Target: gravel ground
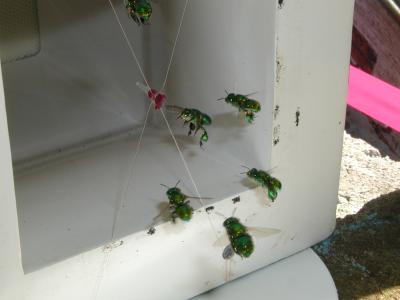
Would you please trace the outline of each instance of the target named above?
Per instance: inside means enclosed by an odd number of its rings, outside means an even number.
[[[387,156],[382,156],[377,149],[361,139],[354,138],[349,134],[345,132],[344,137],[343,152],[339,191],[339,201],[337,209],[337,218],[343,218],[350,214],[355,214],[368,202],[378,197],[400,189],[400,161],[395,161]]]
[[[339,192],[339,201],[337,209],[337,224],[336,229],[330,237],[314,247],[330,271],[337,287],[340,299],[400,299],[400,162],[387,146],[386,141],[382,142],[367,126],[361,126],[362,130],[352,128],[349,132],[356,135],[365,137],[369,142],[373,141],[374,146],[345,132]],[[364,125],[368,125],[365,121],[363,119]]]

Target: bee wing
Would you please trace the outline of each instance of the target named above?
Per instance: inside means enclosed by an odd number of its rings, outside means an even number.
[[[185,109],[179,106],[171,105],[166,105],[166,107],[167,111],[172,112],[180,113]]]
[[[159,220],[163,220],[167,221],[171,219],[170,207],[168,203],[160,203],[159,209],[160,207],[160,213],[156,216],[153,219],[153,221],[150,227],[153,227]]]
[[[203,200],[210,200],[214,199],[210,197],[203,197],[199,198],[201,197],[196,197],[188,196],[187,199]]]
[[[258,91],[245,95],[244,96],[248,98],[249,97],[254,95],[258,93]]]
[[[216,247],[226,247],[226,245],[230,245],[230,242],[228,236],[225,234],[221,235],[214,243],[213,246]]]
[[[230,244],[226,246],[223,251],[222,256],[225,260],[229,260],[230,259],[233,257],[235,253],[231,245],[232,244]]]
[[[274,228],[256,227],[246,227],[248,231],[253,237],[258,238],[266,238],[266,237],[278,234],[282,231],[281,230]]]

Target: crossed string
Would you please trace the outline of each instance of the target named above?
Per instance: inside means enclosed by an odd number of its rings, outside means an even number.
[[[119,198],[113,219],[113,221],[110,246],[115,242],[115,232],[117,223],[123,203],[128,191],[130,183],[132,179],[135,162],[139,153],[144,133],[147,123],[151,107],[153,103],[150,101],[141,132],[139,136],[137,145],[129,167],[128,178],[126,185],[123,188]],[[168,129],[177,149],[181,159],[199,200],[205,212],[205,204],[201,196],[196,183],[173,132],[162,108],[160,110]],[[111,8],[119,25],[125,40],[136,63],[141,75],[149,90],[151,90],[150,86],[141,66],[134,49],[121,22],[112,0],[108,0]],[[166,73],[162,87],[158,93],[160,93],[164,91],[168,78],[173,61],[176,48],[179,38],[187,8],[190,0],[186,0],[185,3],[174,43]],[[93,299],[97,299],[105,270],[109,262],[110,251],[107,251],[104,256],[100,271],[97,279],[93,296]],[[208,220],[216,237],[219,237],[208,213],[207,214]]]

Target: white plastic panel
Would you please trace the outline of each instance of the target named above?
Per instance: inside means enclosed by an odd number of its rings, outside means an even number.
[[[0,176],[3,180],[0,180],[0,242],[2,246],[0,248],[0,279],[2,283],[0,287],[0,298],[19,299],[20,294],[18,289],[23,277],[20,244],[18,230],[18,222],[15,197],[14,192],[14,185],[12,171],[12,166],[10,144],[8,133],[7,118],[4,99],[2,74],[0,74],[0,166]]]
[[[75,155],[22,175],[16,179],[16,194],[18,202],[22,249],[25,271],[29,272],[44,266],[102,245],[108,242],[111,236],[111,228],[117,202],[124,193],[124,201],[116,229],[116,237],[120,238],[138,231],[146,230],[151,224],[154,217],[160,213],[160,205],[165,199],[166,188],[159,184],[163,183],[172,186],[181,179],[180,187],[189,195],[196,195],[175,147],[170,137],[149,127],[142,142],[143,147],[135,163],[134,174],[125,193],[130,163],[137,141],[137,135],[103,147]],[[246,164],[246,160],[239,160],[231,154],[218,152],[218,147],[210,144],[205,151],[200,149],[197,143],[186,145],[183,151],[202,196],[214,198],[204,202],[208,204],[246,190],[247,186],[240,183],[244,179],[240,165]],[[267,203],[266,199],[261,199],[255,209],[257,210]],[[198,201],[192,200],[193,207],[200,207]],[[205,170],[212,172],[212,176],[204,176]],[[222,219],[218,219],[217,224],[221,223]],[[207,229],[211,230],[208,224]]]
[[[172,185],[181,178],[184,192],[194,195],[194,191],[158,111],[152,113],[116,226],[117,242],[111,251],[102,247],[110,240],[115,209],[129,176],[129,163],[133,156],[138,135],[148,101],[135,86],[140,76],[119,31],[107,2],[49,1],[39,0],[39,11],[43,50],[37,57],[7,65],[3,71],[12,148],[15,162],[18,217],[25,275],[17,264],[11,264],[17,275],[12,282],[18,291],[12,287],[0,293],[6,299],[129,299],[133,297],[151,299],[185,299],[226,282],[226,262],[221,258],[222,247],[212,247],[216,239],[223,234],[222,218],[213,213],[196,212],[192,221],[186,224],[160,224],[153,236],[146,235],[146,228],[159,210],[159,203],[166,200],[160,183]],[[233,259],[231,280],[308,247],[329,234],[333,227],[336,200],[350,43],[352,8],[352,1],[285,1],[281,9],[275,1],[190,1],[167,84],[169,103],[199,108],[215,117],[213,126],[209,128],[210,140],[202,151],[196,139],[186,137],[187,129],[171,114],[169,118],[202,195],[214,197],[207,204],[214,204],[214,211],[228,215],[238,206],[237,215],[246,225],[279,228],[281,233],[272,237],[255,240],[256,250],[249,260]],[[117,8],[152,85],[157,89],[161,86],[184,4],[182,0],[154,3],[153,24],[140,30],[128,17],[119,2]],[[214,99],[224,96],[224,89],[244,93],[256,91],[263,108],[253,126],[246,126],[238,120],[233,108]],[[282,180],[284,188],[274,205],[267,206],[265,191],[253,188],[240,174],[243,164],[268,169],[273,167],[273,175]],[[19,252],[19,245],[7,236],[9,253]],[[233,206],[231,198],[240,193],[242,201]],[[294,123],[297,108],[301,111],[299,126]],[[8,234],[18,225],[11,220]],[[12,206],[3,209],[15,216]],[[275,104],[280,106],[279,113],[274,113]],[[20,258],[10,254],[15,263]],[[89,84],[78,84],[88,79]]]
[[[38,7],[40,24],[41,50],[39,54],[31,58],[10,63],[3,66],[6,100],[14,162],[30,160],[38,156],[57,154],[67,148],[79,148],[114,134],[119,133],[140,125],[144,119],[145,105],[142,92],[136,88],[135,82],[140,79],[138,71],[107,1],[56,1],[38,0]],[[136,45],[141,45],[141,33],[132,24],[124,11],[120,9],[121,17],[132,41]],[[138,46],[138,58],[143,62],[142,51]]]
[[[218,300],[223,299],[238,300],[247,299],[260,300],[269,299],[290,300],[294,299],[299,300],[322,299],[325,300],[337,300],[338,297],[334,282],[328,270],[319,257],[310,248],[301,252],[277,262],[267,267],[215,289],[193,298],[193,300]]]
[[[186,193],[196,195],[160,113],[152,110],[149,123],[135,167],[133,177],[129,179],[129,163],[134,155],[139,134],[148,103],[135,83],[142,80],[110,8],[102,2],[89,4],[41,1],[39,5],[42,41],[42,50],[36,57],[6,65],[4,69],[8,111],[16,177],[16,193],[19,211],[24,269],[29,272],[109,242],[117,202],[123,197],[123,205],[116,229],[117,238],[147,229],[159,211],[159,203],[165,200],[165,189],[160,183],[172,185],[180,179]],[[210,140],[202,151],[198,145],[198,138],[189,138],[181,120],[176,121],[175,113],[169,115],[177,137],[202,194],[214,198],[209,204],[247,189],[249,184],[240,173],[245,170],[241,165],[258,166],[268,170],[270,151],[274,66],[273,56],[275,47],[274,19],[275,3],[260,1],[250,6],[241,2],[234,6],[228,5],[224,13],[231,16],[240,11],[249,13],[256,7],[270,13],[266,23],[260,19],[264,26],[249,20],[240,24],[219,18],[212,2],[201,3],[194,1],[188,6],[169,76],[167,91],[169,103],[186,107],[195,107],[213,116],[213,126],[209,128]],[[157,89],[162,85],[185,2],[174,1],[155,5],[152,25],[141,29],[126,17],[126,12],[120,4],[116,6],[146,74],[150,74],[149,80]],[[245,93],[256,92],[263,106],[254,125],[250,126],[240,119],[234,108],[215,100],[225,95],[225,89]],[[255,35],[246,35],[256,25],[258,29]],[[218,49],[235,49],[230,55]],[[125,195],[126,180],[131,180],[128,191]],[[90,17],[84,15],[90,9],[95,10]],[[212,32],[215,27],[220,31],[213,34],[200,34]],[[81,14],[83,19],[73,19]],[[59,16],[59,10],[67,11]],[[208,21],[203,21],[207,13]]]

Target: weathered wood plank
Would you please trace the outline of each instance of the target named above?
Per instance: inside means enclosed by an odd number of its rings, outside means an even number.
[[[400,88],[400,25],[397,20],[384,6],[381,1],[373,0],[357,0],[355,7],[354,24],[358,31],[361,33],[371,46],[377,55],[377,63],[376,63],[373,71],[373,75],[387,82]]]

